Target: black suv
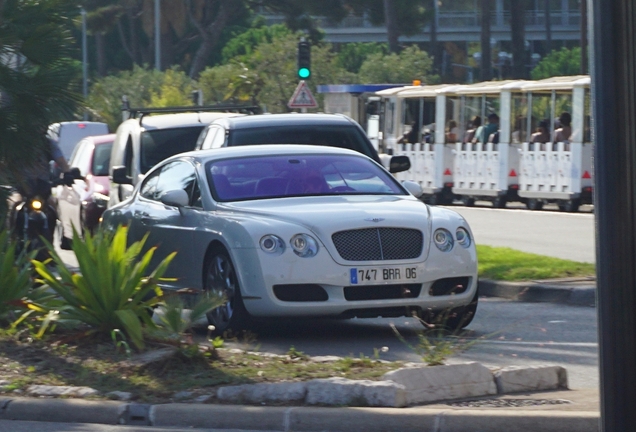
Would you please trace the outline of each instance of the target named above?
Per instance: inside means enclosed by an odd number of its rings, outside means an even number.
[[[196,145],[196,150],[236,146],[262,144],[300,144],[321,145],[351,149],[359,152],[369,157],[388,168],[390,172],[395,173],[405,171],[410,168],[410,162],[407,156],[388,156],[381,158],[359,124],[344,115],[330,114],[306,114],[293,113],[289,114],[264,114],[239,117],[217,119],[204,128],[198,138]]]

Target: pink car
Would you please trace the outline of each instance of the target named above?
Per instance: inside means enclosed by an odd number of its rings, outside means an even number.
[[[94,232],[99,223],[102,214],[107,207],[109,196],[109,165],[112,146],[116,134],[108,134],[83,138],[76,146],[69,162],[69,167],[78,167],[84,180],[76,180],[72,186],[58,186],[56,190],[58,214],[62,229],[61,242],[62,249],[69,249],[73,233],[73,227],[82,234],[86,232]]]

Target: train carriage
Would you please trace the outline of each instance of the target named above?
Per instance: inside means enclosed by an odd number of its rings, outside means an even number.
[[[525,119],[528,132],[542,119],[550,124],[550,136],[547,142],[533,142],[532,134],[526,132],[520,153],[519,196],[523,198],[530,209],[541,209],[544,203],[552,202],[557,204],[562,211],[577,211],[581,204],[591,204],[593,186],[592,173],[593,147],[590,134],[590,76],[572,76],[570,77],[556,77],[528,83],[522,87],[523,97],[528,108]],[[572,121],[569,136],[561,136],[559,140],[555,133],[562,125],[557,121],[565,114]]]
[[[529,209],[541,209],[544,203],[556,203],[562,211],[577,211],[580,205],[592,203],[592,156],[593,148],[590,137],[590,76],[556,77],[538,81],[511,80],[486,82],[464,85],[447,84],[428,86],[408,86],[377,92],[384,100],[380,127],[382,131],[381,149],[389,153],[407,155],[411,158],[412,170],[398,174],[398,179],[416,181],[423,187],[425,200],[434,204],[449,204],[459,198],[467,205],[473,205],[476,200],[490,200],[495,207],[504,208],[507,202],[518,201],[525,202]],[[498,127],[490,126],[487,133],[473,140],[464,139],[470,120],[476,116],[486,120],[492,113],[497,115],[499,122]],[[555,141],[556,128],[561,127],[557,120],[565,112],[571,119],[571,135]],[[456,125],[455,141],[449,141],[447,131],[450,124]],[[545,128],[543,139],[539,134],[540,126]],[[417,128],[416,134],[409,133],[413,128]]]

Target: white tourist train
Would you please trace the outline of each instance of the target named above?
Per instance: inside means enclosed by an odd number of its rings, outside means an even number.
[[[398,179],[418,182],[425,192],[425,199],[431,203],[444,204],[460,199],[467,205],[473,205],[476,200],[488,200],[501,209],[510,201],[522,201],[530,209],[541,209],[545,203],[556,203],[562,211],[576,212],[581,204],[592,204],[592,167],[593,145],[590,135],[590,76],[566,76],[534,81],[519,80],[507,81],[494,81],[463,85],[447,84],[397,87],[376,92],[375,96],[380,98],[379,134],[378,139],[380,153],[410,156],[411,170],[397,174]],[[482,125],[473,125],[476,119]]]

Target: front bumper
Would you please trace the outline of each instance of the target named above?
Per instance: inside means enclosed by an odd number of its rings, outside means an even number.
[[[415,310],[439,310],[467,305],[473,298],[477,289],[477,269],[476,254],[473,247],[466,249],[457,246],[451,252],[445,253],[433,249],[426,261],[416,260],[373,262],[353,262],[349,265],[342,265],[335,262],[323,247],[314,258],[299,258],[288,250],[279,256],[272,256],[255,249],[241,249],[232,251],[240,275],[252,275],[240,281],[245,306],[250,314],[257,317],[292,316],[392,316],[409,315]],[[413,271],[417,276],[408,280],[375,282],[369,285],[352,283],[351,269],[365,270],[378,268],[399,269]],[[465,288],[444,294],[444,290],[431,289],[437,281],[449,279],[451,284],[462,281]],[[255,267],[260,268],[261,274],[257,276]]]

